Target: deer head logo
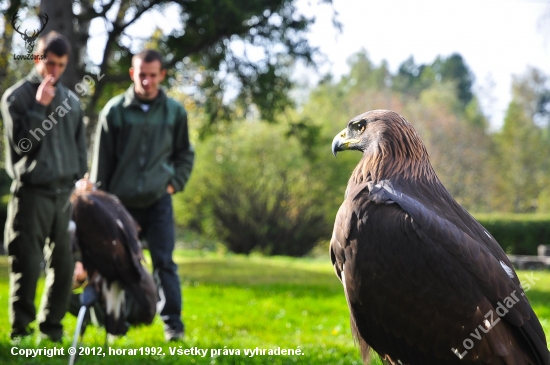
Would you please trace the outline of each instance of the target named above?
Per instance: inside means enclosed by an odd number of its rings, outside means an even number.
[[[32,53],[35,45],[35,42],[40,33],[43,31],[49,19],[47,14],[37,16],[40,20],[41,25],[41,29],[37,29],[33,31],[30,35],[27,34],[28,30],[21,32],[16,25],[16,22],[18,18],[18,12],[16,12],[13,17],[12,20],[13,29],[21,35],[26,44],[26,49],[29,54]]]

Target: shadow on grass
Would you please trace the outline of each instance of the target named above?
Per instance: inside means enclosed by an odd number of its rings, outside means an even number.
[[[194,260],[179,262],[179,273],[184,287],[201,285],[245,288],[260,293],[268,293],[272,294],[292,292],[295,297],[299,297],[303,295],[311,296],[314,292],[316,296],[324,296],[343,295],[342,287],[338,279],[330,270],[320,270],[316,267],[304,268],[291,262],[270,264],[266,258],[257,262],[250,260],[245,261],[240,258],[236,260],[211,259],[207,261],[194,261]]]

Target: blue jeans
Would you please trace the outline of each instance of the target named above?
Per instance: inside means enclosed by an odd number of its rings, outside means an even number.
[[[172,257],[175,244],[175,233],[172,204],[171,196],[167,193],[149,207],[145,208],[128,208],[128,210],[141,227],[140,236],[146,238],[151,256],[153,267],[153,275],[156,281],[159,292],[160,300],[157,307],[160,311],[161,318],[165,323],[165,327],[175,330],[184,331],[184,326],[181,318],[182,304],[182,297],[178,269]]]

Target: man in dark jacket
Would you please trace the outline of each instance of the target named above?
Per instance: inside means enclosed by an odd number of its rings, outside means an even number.
[[[67,311],[71,290],[74,263],[70,249],[68,228],[70,211],[68,201],[70,193],[75,181],[83,176],[87,169],[85,130],[82,111],[77,97],[58,81],[68,63],[69,43],[65,38],[55,32],[50,32],[39,40],[34,68],[28,76],[7,90],[2,97],[1,108],[4,124],[6,144],[6,169],[13,182],[11,188],[12,195],[8,207],[8,216],[5,228],[5,244],[10,260],[10,304],[11,339],[32,334],[29,325],[37,317],[34,303],[37,281],[40,274],[42,260],[46,259],[46,282],[38,318],[40,333],[54,341],[60,341],[63,333],[61,321]]]
[[[172,257],[175,239],[171,194],[182,190],[189,179],[194,159],[194,151],[189,141],[186,111],[180,104],[167,96],[159,86],[167,73],[162,64],[162,57],[156,51],[146,50],[134,56],[130,76],[134,82],[126,92],[110,100],[101,112],[95,141],[91,180],[100,184],[100,188],[117,195],[141,227],[141,233],[147,240],[152,259],[154,273],[159,289],[160,302],[159,307],[161,317],[165,323],[165,338],[169,341],[183,338],[184,326],[181,318],[182,298],[177,268]]]

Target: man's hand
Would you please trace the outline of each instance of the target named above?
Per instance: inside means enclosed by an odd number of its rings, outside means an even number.
[[[54,77],[50,75],[47,75],[39,86],[37,92],[36,97],[36,101],[42,105],[47,106],[51,103],[55,95],[56,89],[53,85],[54,81]]]
[[[82,264],[82,262],[78,261],[75,264],[73,275],[73,290],[81,286],[84,281],[85,281],[87,277],[87,273]]]
[[[175,188],[172,186],[174,185],[168,184],[167,189],[166,191],[171,195],[175,193]]]

